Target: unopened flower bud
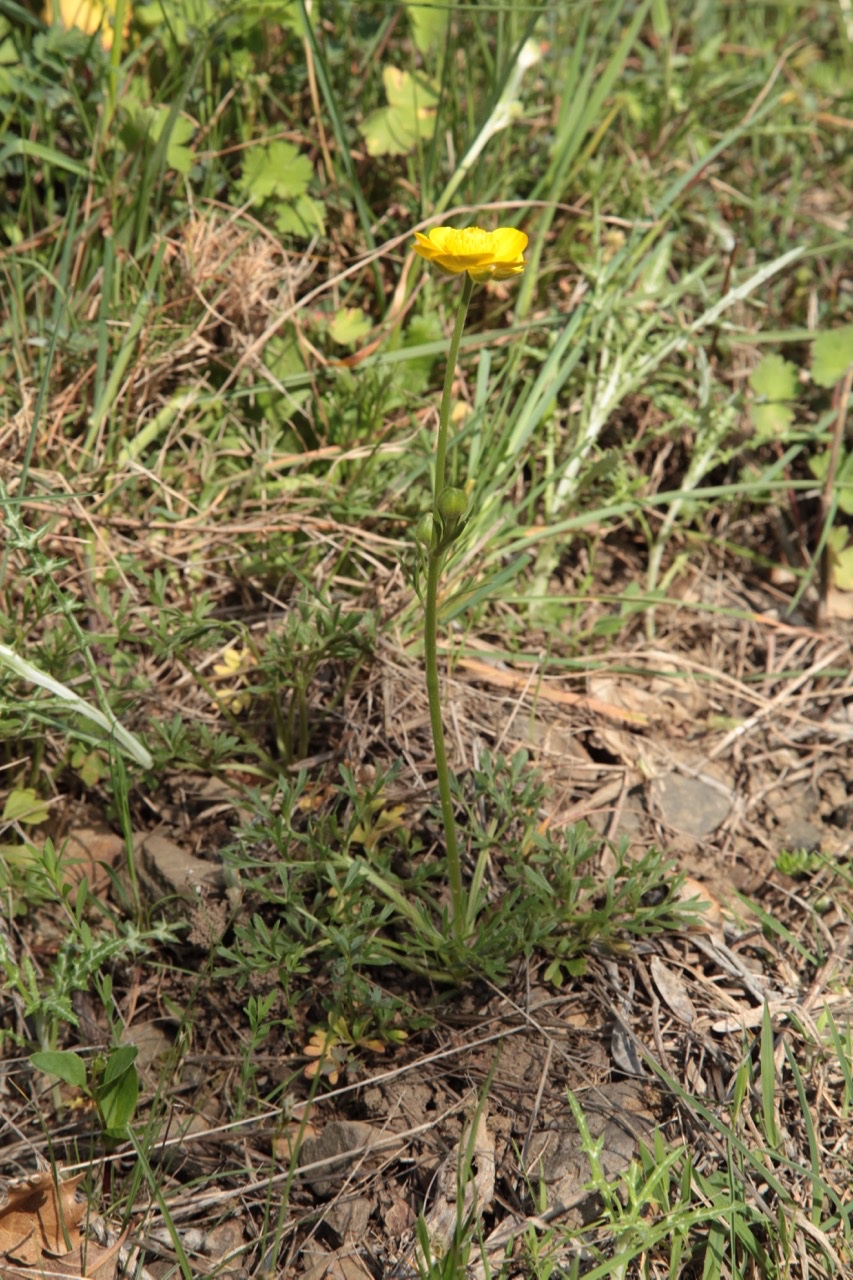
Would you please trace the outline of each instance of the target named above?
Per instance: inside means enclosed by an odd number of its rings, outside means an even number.
[[[424,545],[428,550],[432,548],[433,543],[435,523],[432,513],[427,513],[421,517],[416,528],[416,537],[417,541]]]
[[[446,526],[454,527],[465,514],[468,506],[468,500],[464,491],[460,488],[449,487],[444,489],[439,496],[437,505],[439,513]]]

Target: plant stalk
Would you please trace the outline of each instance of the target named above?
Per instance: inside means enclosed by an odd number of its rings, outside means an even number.
[[[446,460],[453,380],[465,320],[473,289],[473,281],[466,272],[450,347],[441,403],[433,482],[433,513],[436,543],[429,551],[425,608],[425,669],[435,761],[445,836],[448,872],[451,894],[451,923],[454,934],[460,941],[464,936],[467,913],[460,858],[454,818],[452,796],[443,727],[438,668],[437,628],[438,623],[437,608],[438,586],[446,551],[441,545],[441,520],[438,508],[438,499],[446,484]]]

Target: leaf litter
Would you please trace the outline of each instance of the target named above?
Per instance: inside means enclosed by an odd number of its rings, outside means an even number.
[[[739,658],[715,675],[727,623],[710,632],[693,622],[669,663],[638,634],[635,649],[610,655],[611,676],[587,683],[595,702],[572,710],[501,674],[492,682],[488,663],[461,670],[450,681],[459,745],[473,753],[486,730],[507,749],[526,745],[549,776],[549,825],[585,818],[616,838],[634,797],[624,836],[640,850],[661,837],[688,876],[680,890],[692,926],[635,942],[630,952],[588,955],[585,975],[558,987],[543,982],[535,958],[500,992],[482,982],[433,1008],[430,1027],[378,1055],[369,1043],[340,1057],[336,1074],[310,1074],[310,1034],[255,1055],[258,1094],[279,1088],[293,1117],[288,1143],[281,1144],[282,1106],[230,1120],[221,1100],[232,1090],[237,1066],[233,1028],[242,1024],[245,999],[186,971],[139,974],[128,1010],[128,1035],[155,1012],[165,1026],[193,1007],[192,1045],[169,1076],[153,1063],[145,1071],[148,1101],[165,1091],[173,1112],[151,1152],[172,1221],[197,1265],[232,1270],[261,1266],[265,1205],[279,1206],[279,1268],[284,1275],[416,1275],[419,1214],[437,1252],[446,1249],[461,1214],[480,1238],[471,1276],[523,1247],[526,1234],[564,1226],[563,1264],[582,1254],[600,1226],[601,1199],[590,1183],[590,1140],[598,1143],[601,1167],[616,1184],[661,1134],[670,1149],[690,1150],[694,1177],[707,1179],[723,1166],[719,1122],[730,1114],[739,1073],[756,1053],[766,1018],[773,1042],[772,1110],[792,1166],[790,1191],[808,1219],[817,1188],[800,1177],[817,1142],[826,1193],[847,1205],[849,1172],[845,1150],[847,1080],[831,1043],[853,1014],[848,988],[838,978],[849,972],[850,936],[843,869],[851,854],[848,830],[839,821],[851,783],[849,685],[838,675],[851,651],[836,638],[773,622],[762,606],[746,625],[755,643],[744,648],[741,622],[730,625]],[[245,906],[229,895],[217,848],[229,804],[220,792],[200,812],[190,845],[182,823],[139,835],[146,896],[208,920],[207,933],[197,924],[188,958],[220,936]],[[731,792],[720,820],[692,832],[679,822],[656,784],[661,777],[689,779]],[[374,677],[378,708],[404,688],[410,715],[383,723],[416,762],[423,726],[404,653]],[[774,870],[785,832],[808,820],[822,856],[807,886]],[[135,1248],[171,1257],[172,1238],[146,1196],[130,1219]],[[38,1268],[40,1255],[14,1253],[33,1247],[38,1216],[16,1197],[6,1248],[16,1268]],[[745,1202],[767,1208],[771,1194],[755,1163],[739,1172]],[[411,819],[411,798],[427,788],[416,775],[410,785],[384,798],[397,823]],[[4,1078],[18,1090],[18,1123],[29,1127],[23,1063],[6,1063]],[[51,1146],[70,1156],[87,1129],[82,1115],[66,1137],[57,1129]],[[602,702],[641,718],[629,730],[596,712]],[[812,1222],[811,1241],[830,1258],[833,1244]],[[74,1201],[72,1251],[83,1247],[76,1228],[86,1210]],[[7,1158],[24,1170],[31,1156],[7,1143]],[[180,815],[183,805],[165,792],[162,813]],[[746,1124],[756,1082],[743,1093],[741,1119]],[[586,1116],[587,1134],[579,1131],[569,1091]],[[808,1077],[807,1113],[796,1087]],[[821,911],[800,906],[804,890]],[[548,746],[566,734],[571,750]],[[169,1056],[170,1035],[156,1051]]]

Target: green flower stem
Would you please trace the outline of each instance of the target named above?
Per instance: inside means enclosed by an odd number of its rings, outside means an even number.
[[[439,514],[437,506],[439,496],[446,484],[446,463],[447,443],[452,397],[453,380],[465,321],[475,282],[465,272],[463,288],[449,351],[440,409],[440,417],[436,451],[433,490],[433,514],[438,526]]]
[[[426,677],[436,769],[445,835],[448,871],[451,894],[453,932],[460,941],[464,936],[467,911],[454,818],[452,797],[443,726],[438,667],[437,626],[437,603],[439,579],[446,552],[435,545],[429,552],[425,606],[425,657]],[[453,380],[464,324],[475,282],[466,273],[450,347],[441,403],[433,488],[433,512],[436,532],[441,529],[438,499],[446,484],[446,458]]]

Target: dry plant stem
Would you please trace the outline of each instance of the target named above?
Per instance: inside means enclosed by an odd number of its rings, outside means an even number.
[[[473,289],[473,281],[466,273],[449,351],[441,404],[433,484],[433,514],[436,543],[429,551],[425,611],[425,668],[436,769],[444,829],[452,908],[452,929],[457,938],[463,937],[467,912],[461,870],[444,736],[439,682],[437,640],[437,604],[438,584],[445,553],[440,534],[441,522],[437,501],[445,485],[447,446],[453,378],[466,316]]]

